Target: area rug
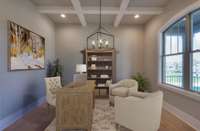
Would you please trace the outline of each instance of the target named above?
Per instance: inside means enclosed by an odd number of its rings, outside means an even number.
[[[115,126],[114,119],[115,115],[114,117],[114,111],[113,107],[109,106],[109,101],[107,100],[96,100],[94,114],[92,127],[92,131],[116,131]]]
[[[109,100],[105,99],[97,99],[95,102],[95,107],[93,115],[93,118],[92,131],[117,131],[116,129],[114,119],[115,121],[115,115],[114,108],[109,105]],[[46,129],[45,131],[56,131],[55,124],[55,119]],[[120,131],[131,131],[123,127],[119,127],[121,128],[117,130]],[[82,130],[62,130],[65,131],[84,131]]]

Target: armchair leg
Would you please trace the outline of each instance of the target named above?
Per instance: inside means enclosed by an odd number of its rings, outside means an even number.
[[[50,104],[47,104],[47,109],[48,111],[47,112],[49,116],[52,116],[54,113],[54,111]]]
[[[116,131],[120,131],[120,125],[117,123],[115,123],[115,125]]]
[[[50,110],[50,106],[47,102],[47,108],[48,112],[47,110],[49,116]]]
[[[115,105],[111,102],[109,102],[109,105],[113,107]]]

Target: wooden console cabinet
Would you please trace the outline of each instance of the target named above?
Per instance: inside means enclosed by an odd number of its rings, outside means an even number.
[[[91,131],[92,124],[92,120],[94,103],[94,95],[95,85],[95,81],[88,81],[84,84],[82,84],[72,83],[68,85],[61,89],[57,90],[56,99],[56,131],[60,131],[63,129],[86,129],[87,131]]]

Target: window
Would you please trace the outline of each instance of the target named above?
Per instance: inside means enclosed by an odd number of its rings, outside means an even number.
[[[163,83],[164,83],[179,87],[179,88],[183,88],[183,66],[184,46],[186,41],[185,22],[185,18],[182,19],[173,25],[164,32],[164,37],[163,56]]]
[[[192,25],[192,52],[191,50],[192,56],[192,83],[191,90],[194,91],[200,92],[200,11],[198,11],[193,13],[191,18],[192,22],[191,21]]]
[[[172,25],[166,30],[163,33],[162,56],[161,54],[162,60],[162,83],[174,86],[178,88],[192,91],[200,93],[200,10],[191,13],[187,15],[183,18],[179,20]]]

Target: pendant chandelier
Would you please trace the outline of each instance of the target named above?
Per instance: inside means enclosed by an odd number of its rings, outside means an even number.
[[[111,32],[110,34],[108,30],[102,26],[102,1],[100,0],[100,6],[99,11],[100,9],[99,18],[99,26],[97,30],[96,29],[95,33],[92,34],[87,37],[87,48],[90,49],[105,49],[114,48],[114,35],[111,34]]]

